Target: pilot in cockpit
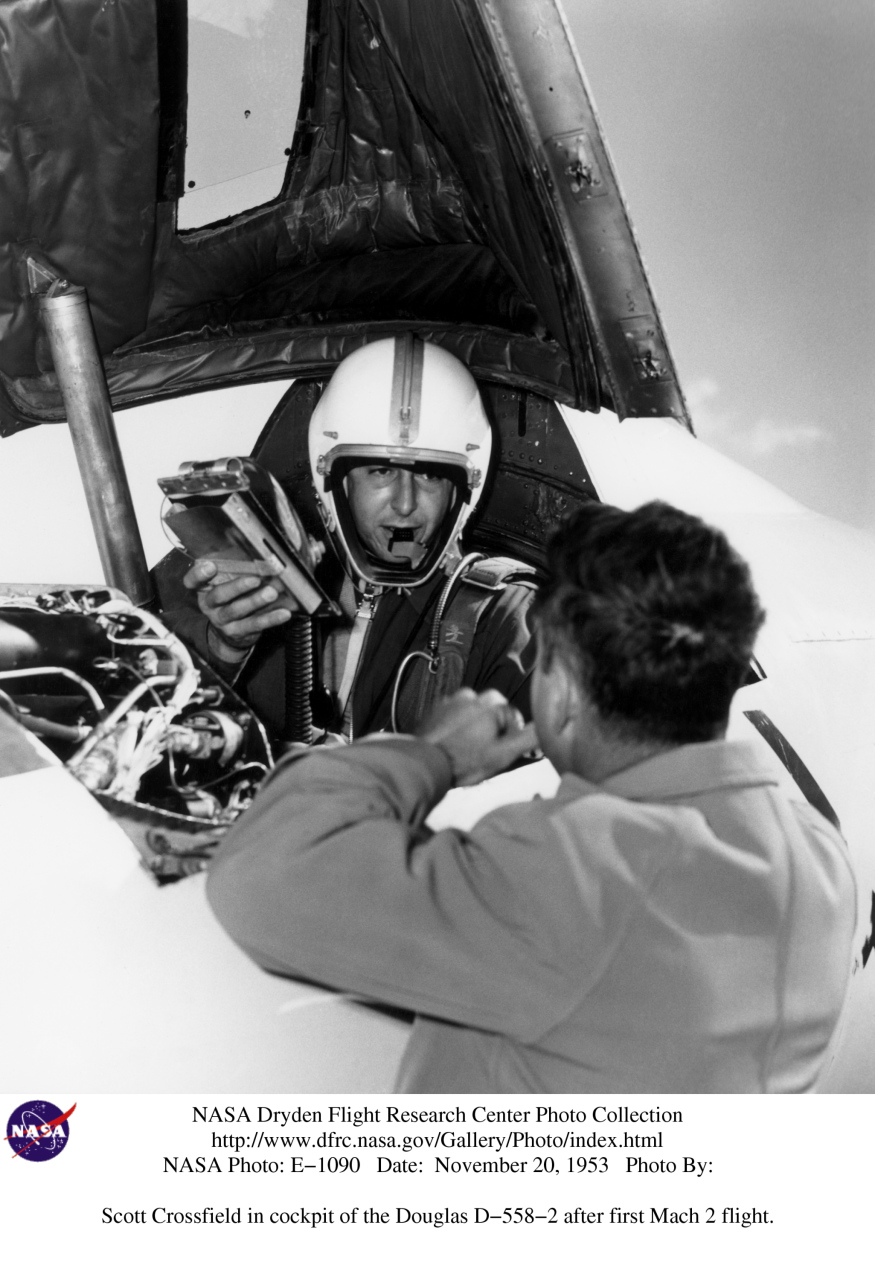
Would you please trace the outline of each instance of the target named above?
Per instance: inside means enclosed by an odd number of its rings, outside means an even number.
[[[339,607],[338,617],[318,619],[313,634],[313,678],[309,696],[315,728],[354,737],[384,729],[413,730],[436,699],[465,685],[479,691],[495,688],[528,718],[528,685],[535,652],[527,619],[535,588],[533,570],[515,559],[462,554],[459,539],[484,490],[492,449],[492,431],[473,377],[458,359],[441,348],[406,334],[365,345],[340,363],[312,415],[309,430],[310,472],[330,548],[317,572],[320,583]],[[250,574],[220,575],[210,559],[198,559],[174,580],[159,565],[158,582],[167,622],[231,681],[277,738],[290,737],[283,720],[290,672],[285,635],[293,612],[278,600],[276,583]]]

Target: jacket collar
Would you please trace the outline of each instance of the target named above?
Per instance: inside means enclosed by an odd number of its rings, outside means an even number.
[[[567,799],[606,792],[633,800],[667,800],[734,788],[779,785],[780,779],[778,767],[763,744],[745,740],[719,740],[700,744],[690,744],[668,750],[609,776],[597,785],[575,775],[564,775],[559,794]]]

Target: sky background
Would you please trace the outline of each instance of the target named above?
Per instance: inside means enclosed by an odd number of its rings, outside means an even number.
[[[874,0],[563,0],[624,191],[699,437],[820,511],[875,531],[875,449],[873,445],[875,337],[873,218],[875,211],[875,8]]]
[[[873,221],[875,206],[875,0],[565,0],[565,7],[645,258],[670,343],[699,437],[819,511],[875,532]],[[4,549],[0,580],[99,580],[101,575],[66,427],[46,426],[0,441],[0,526]],[[150,561],[166,546],[159,530],[157,476],[175,471],[182,459],[249,449],[286,383],[193,397],[118,414],[119,432]],[[210,0],[217,12],[233,12],[232,0]],[[269,10],[271,0],[251,0]]]

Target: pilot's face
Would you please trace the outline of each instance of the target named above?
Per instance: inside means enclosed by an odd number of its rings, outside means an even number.
[[[414,568],[421,562],[447,511],[452,497],[452,482],[425,469],[379,464],[367,464],[351,468],[345,480],[348,501],[359,537],[366,548],[376,559],[389,564],[412,564]]]

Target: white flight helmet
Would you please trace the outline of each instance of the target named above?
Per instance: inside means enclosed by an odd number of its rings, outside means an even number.
[[[492,450],[492,434],[475,381],[464,365],[449,353],[408,333],[365,345],[341,361],[313,413],[309,429],[309,452],[311,471],[323,520],[339,554],[354,578],[380,586],[415,587],[426,581],[451,556],[463,527],[482,494]],[[383,564],[368,553],[358,535],[346,495],[345,477],[351,468],[377,460],[385,464],[443,473],[453,481],[450,505],[427,553],[416,566]]]

